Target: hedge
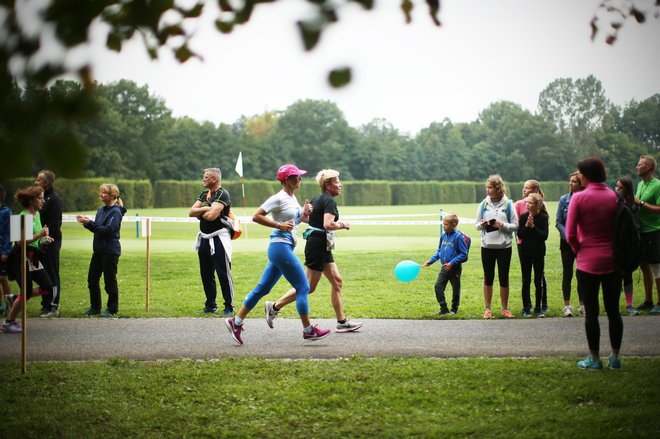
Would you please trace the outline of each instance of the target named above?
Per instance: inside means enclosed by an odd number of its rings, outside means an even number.
[[[161,180],[156,182],[154,186],[154,207],[188,207],[193,205],[200,193],[204,188],[200,180],[192,181]],[[275,182],[256,180],[244,182],[246,197],[246,205],[253,206],[260,205],[263,201],[280,189],[280,184]],[[243,203],[241,183],[234,181],[222,181],[223,186],[229,192],[232,206],[236,208],[241,207]],[[298,192],[297,197],[302,200],[300,194]]]
[[[153,185],[147,180],[114,180],[105,178],[67,179],[56,179],[56,190],[62,198],[65,212],[96,210],[101,203],[98,196],[99,184],[113,182],[119,186],[124,205],[129,209],[156,207],[188,207],[192,205],[203,188],[201,181],[185,181],[159,180]],[[426,204],[479,203],[485,196],[484,182],[456,181],[452,182],[442,181],[407,182],[385,181],[343,181],[343,194],[337,199],[338,205],[407,205]],[[244,181],[247,206],[257,206],[282,188],[278,181],[255,180]],[[557,201],[561,195],[568,192],[568,182],[541,182],[546,200]],[[229,191],[233,207],[238,208],[243,206],[241,181],[223,180],[223,186]],[[306,198],[311,199],[319,194],[320,190],[315,181],[305,178],[301,187],[295,194],[302,204]],[[12,200],[13,194],[16,190],[34,184],[34,178],[19,178],[11,181],[6,187],[8,191],[8,205],[15,211],[19,210]],[[521,199],[524,182],[507,182],[507,195],[514,200]]]
[[[73,179],[58,178],[55,183],[55,191],[61,196],[64,212],[70,212],[96,210],[101,204],[99,197],[99,185],[106,183],[113,183],[118,185],[121,197],[125,206],[130,209],[135,208],[145,208],[153,205],[153,192],[151,183],[147,180],[127,180],[123,179],[115,180],[103,178]],[[8,194],[7,201],[14,211],[20,210],[13,200],[13,194],[18,190],[34,184],[36,179],[20,178],[11,180],[7,188]]]

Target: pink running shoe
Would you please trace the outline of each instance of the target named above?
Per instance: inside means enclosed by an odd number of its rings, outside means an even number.
[[[236,325],[234,316],[233,318],[225,319],[225,324],[227,328],[231,334],[233,339],[237,344],[242,345],[243,343],[241,332],[244,330],[242,325]]]
[[[8,322],[10,321],[5,320],[0,326],[0,330],[7,333],[13,334],[17,334],[22,332],[22,328],[18,322],[14,321]]]
[[[516,317],[508,310],[502,310],[502,316],[508,319],[513,319]]]
[[[303,333],[303,337],[305,340],[316,341],[314,340],[319,340],[324,338],[330,334],[331,330],[327,329],[319,329],[317,325],[313,325],[312,330],[308,333],[307,334],[304,330]]]

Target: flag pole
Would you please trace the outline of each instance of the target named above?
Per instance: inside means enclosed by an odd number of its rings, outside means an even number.
[[[21,371],[24,375],[27,371],[27,293],[27,235],[27,215],[21,215],[21,277],[21,290],[22,324],[22,350]]]
[[[239,151],[239,155],[236,163],[235,170],[241,178],[242,199],[243,211],[244,216],[247,216],[246,209],[246,201],[244,183],[243,166],[242,151]],[[247,224],[243,225],[243,229],[245,233],[245,238],[248,239],[248,231]]]

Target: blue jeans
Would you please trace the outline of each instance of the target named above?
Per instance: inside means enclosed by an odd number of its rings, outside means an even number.
[[[269,262],[264,271],[259,283],[246,297],[243,304],[248,310],[252,310],[263,296],[268,294],[283,275],[296,291],[296,307],[299,315],[304,316],[309,314],[308,294],[310,288],[303,267],[298,258],[293,251],[293,247],[291,244],[275,242],[269,244],[268,251],[268,256]]]

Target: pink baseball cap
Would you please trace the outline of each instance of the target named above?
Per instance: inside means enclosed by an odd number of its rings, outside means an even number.
[[[309,171],[299,169],[299,168],[292,164],[285,164],[278,169],[277,178],[280,182],[284,182],[288,177],[293,176],[298,176],[306,174]]]

